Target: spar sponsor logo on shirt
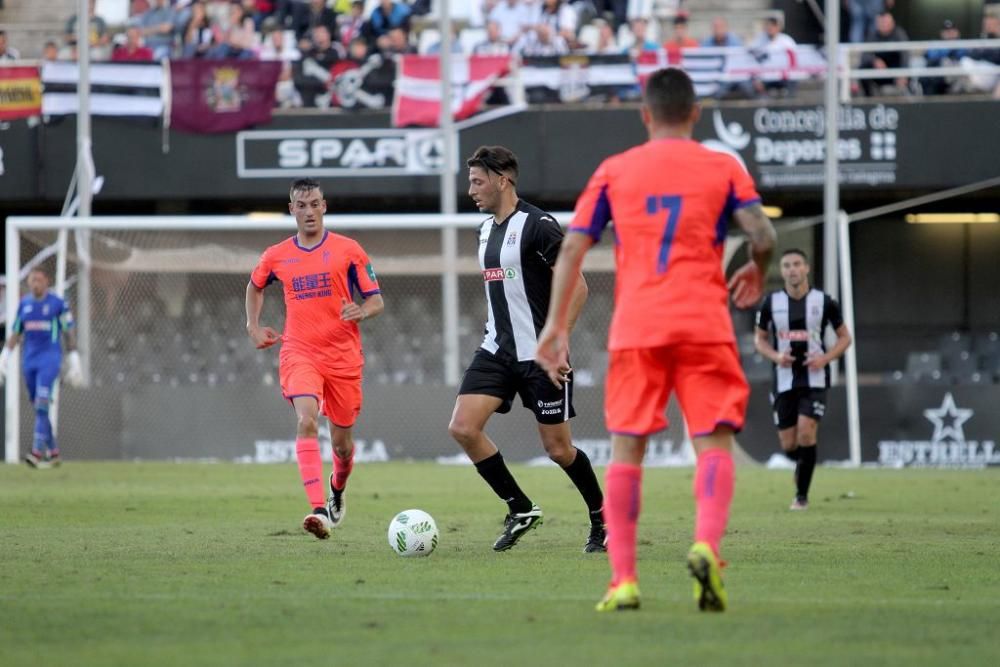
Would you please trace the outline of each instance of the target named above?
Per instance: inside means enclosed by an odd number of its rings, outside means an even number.
[[[512,268],[505,268],[498,267],[483,270],[482,273],[485,282],[489,282],[507,280],[513,280],[517,279],[518,275],[516,270]]]
[[[778,331],[778,337],[783,340],[787,340],[793,342],[808,342],[812,336],[808,330],[789,330],[787,331]]]
[[[894,467],[943,467],[976,468],[991,465],[1000,465],[1000,454],[993,440],[966,440],[963,425],[974,417],[973,409],[957,407],[951,392],[945,394],[940,407],[925,409],[922,414],[935,426],[930,441],[879,441],[879,464]]]

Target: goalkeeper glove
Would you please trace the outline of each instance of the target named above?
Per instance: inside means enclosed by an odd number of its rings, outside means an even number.
[[[67,361],[66,380],[71,386],[78,387],[82,386],[84,380],[83,375],[81,358],[78,351],[74,350],[68,353]]]
[[[4,384],[8,360],[10,356],[10,349],[4,344],[0,353],[0,387]]]

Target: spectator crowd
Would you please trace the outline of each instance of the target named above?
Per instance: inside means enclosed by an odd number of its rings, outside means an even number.
[[[358,67],[375,55],[385,59],[404,53],[438,53],[441,45],[435,22],[425,16],[434,8],[431,0],[138,0],[130,0],[129,20],[116,34],[95,10],[96,0],[91,0],[89,22],[90,55],[97,61],[152,61],[167,58],[266,60],[284,63],[277,96],[280,106],[322,106],[329,103],[330,82],[339,67]],[[571,53],[639,55],[642,51],[665,49],[671,63],[680,63],[680,50],[708,47],[743,47],[756,54],[796,49],[796,41],[784,31],[781,19],[771,12],[764,18],[760,35],[747,41],[731,30],[724,16],[714,17],[706,34],[693,35],[684,0],[675,0],[673,18],[663,23],[649,16],[629,15],[627,0],[468,0],[471,10],[453,34],[452,48],[456,54],[539,56],[557,56]],[[965,77],[925,77],[914,79],[898,76],[862,80],[855,90],[870,95],[983,91],[1000,96],[999,49],[934,49],[914,60],[906,51],[888,50],[864,54],[859,67],[892,70],[920,63],[930,67],[965,65],[973,74]],[[849,40],[886,43],[908,41],[907,33],[892,17],[893,0],[849,0]],[[794,89],[782,82],[749,81],[720,87],[724,96],[749,97],[794,93]],[[43,60],[76,59],[77,16],[69,17],[61,45],[53,40],[44,45]],[[1000,39],[1000,15],[984,15],[981,38]],[[953,40],[962,38],[952,21],[943,22],[940,39]],[[0,31],[0,59],[17,57],[17,52]]]

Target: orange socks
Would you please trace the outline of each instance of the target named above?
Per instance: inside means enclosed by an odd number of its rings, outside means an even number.
[[[343,490],[350,475],[353,468],[354,452],[353,449],[350,455],[347,459],[340,458],[334,451],[333,460],[333,466],[334,470],[333,479],[333,486],[338,492]]]
[[[734,490],[734,465],[731,453],[723,449],[708,449],[698,456],[693,488],[696,503],[695,542],[703,541],[709,544],[718,558],[720,554],[720,543],[727,527],[729,510]]]
[[[608,537],[608,556],[612,571],[612,586],[637,579],[637,526],[641,505],[642,466],[613,462],[607,468],[605,484],[604,516]],[[696,504],[695,541],[707,542],[718,557],[721,538],[725,532],[734,489],[734,466],[731,452],[721,449],[710,449],[698,456],[694,481],[694,492]]]
[[[636,581],[637,524],[640,511],[642,471],[641,466],[622,463],[612,463],[607,467],[605,484],[604,517],[608,538],[607,546],[608,556],[612,571],[612,585],[617,585],[624,581]]]
[[[317,438],[297,438],[296,443],[296,451],[298,466],[309,503],[314,508],[325,507],[325,492],[323,482],[323,467]]]

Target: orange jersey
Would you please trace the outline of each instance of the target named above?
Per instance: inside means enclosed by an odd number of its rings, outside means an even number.
[[[722,257],[729,218],[734,210],[761,201],[750,176],[732,156],[705,148],[691,139],[662,139],[650,141],[607,159],[596,170],[577,203],[570,231],[588,234],[597,242],[609,221],[614,220],[616,271],[615,305],[608,342],[609,350],[666,346],[678,343],[708,343],[733,342],[735,338],[728,306],[728,292],[722,266]]]
[[[365,298],[381,292],[368,256],[357,241],[325,230],[323,239],[313,248],[302,247],[294,236],[265,250],[251,275],[251,282],[261,290],[276,279],[282,283],[286,308],[285,328],[282,337],[282,358],[294,353],[303,353],[328,369],[359,368],[363,363],[359,326],[355,322],[344,322],[340,316],[343,299],[352,300],[355,291]]]

